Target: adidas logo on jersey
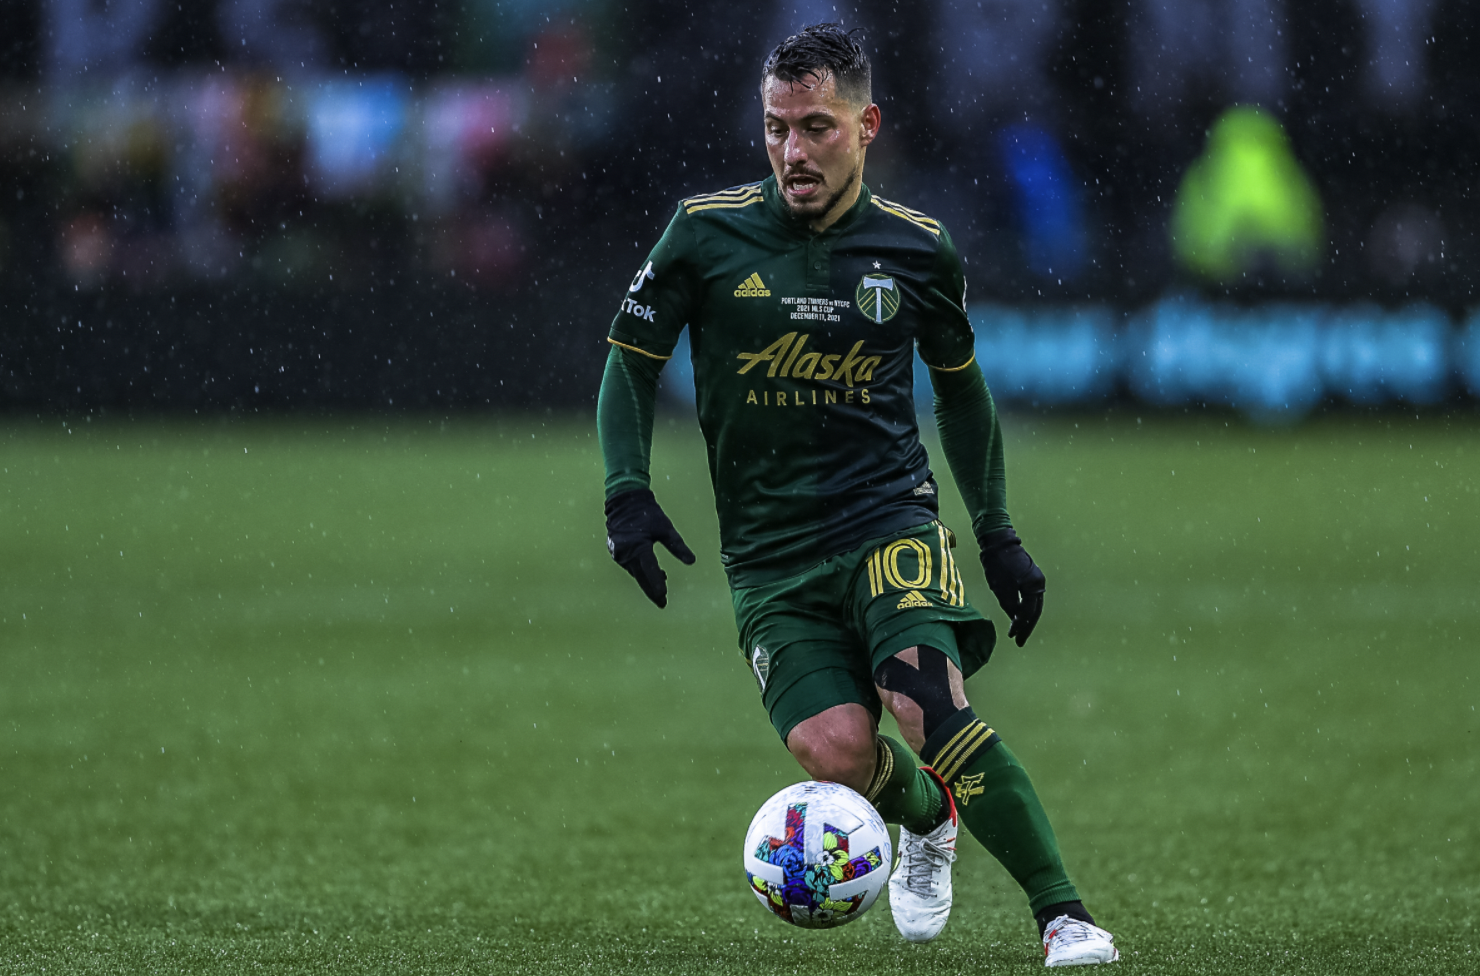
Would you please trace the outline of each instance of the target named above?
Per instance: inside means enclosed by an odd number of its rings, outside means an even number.
[[[770,297],[771,293],[757,273],[752,273],[734,292],[734,297]]]
[[[895,608],[900,609],[924,607],[928,607],[931,605],[928,600],[921,595],[917,590],[910,590],[899,602]]]

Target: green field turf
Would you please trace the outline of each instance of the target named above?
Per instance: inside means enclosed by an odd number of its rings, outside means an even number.
[[[1036,971],[1042,958],[1020,892],[975,843],[963,840],[952,925],[928,947],[901,943],[883,905],[849,928],[821,933],[789,929],[754,903],[740,870],[743,830],[763,798],[802,776],[775,739],[735,645],[701,443],[689,421],[660,421],[653,485],[700,559],[690,570],[670,561],[670,609],[652,608],[604,553],[598,452],[589,420],[286,420],[266,422],[5,422],[0,450],[0,973],[980,973]],[[1480,761],[1476,649],[1480,636],[1480,427],[1474,419],[1336,418],[1274,432],[1213,419],[1135,419],[1007,417],[1013,520],[1050,580],[1045,617],[1028,648],[1005,647],[968,688],[978,712],[1002,733],[1035,776],[1088,905],[1117,935],[1127,973],[1463,973],[1480,971]],[[971,560],[962,558],[972,599],[1001,618]],[[947,521],[965,529],[959,502],[947,486]]]

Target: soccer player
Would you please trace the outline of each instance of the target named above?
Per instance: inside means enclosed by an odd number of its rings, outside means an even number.
[[[901,860],[890,881],[891,912],[904,939],[923,943],[941,932],[953,902],[950,872],[960,822],[1021,884],[1039,927],[1048,966],[1115,961],[1112,935],[1095,925],[1065,870],[1049,820],[1021,763],[967,702],[963,683],[992,653],[996,631],[966,600],[952,532],[938,520],[937,486],[919,438],[912,389],[914,351],[929,365],[942,450],[967,507],[989,586],[1011,621],[1008,636],[1023,646],[1040,618],[1045,582],[1008,520],[1001,436],[994,405],[974,355],[962,267],[949,235],[934,218],[873,195],[861,180],[867,148],[880,134],[881,109],[871,101],[870,62],[854,38],[835,24],[809,27],[775,47],[762,69],[765,142],[773,173],[766,180],[682,200],[666,231],[633,279],[609,332],[611,346],[599,396],[598,424],[605,463],[608,549],[658,607],[666,606],[666,577],[653,552],[657,542],[688,565],[695,559],[650,491],[649,462],[657,379],[684,326],[689,327],[697,396],[741,646],[777,734],[810,777],[851,786],[900,829]],[[894,716],[909,747],[877,732],[884,707]]]

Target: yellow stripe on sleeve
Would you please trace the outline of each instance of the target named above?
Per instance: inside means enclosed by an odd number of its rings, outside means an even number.
[[[652,359],[660,361],[666,361],[672,358],[672,356],[662,356],[654,354],[635,346],[620,342],[612,338],[608,337],[607,341],[611,344],[618,347],[635,352]]]
[[[961,371],[972,365],[977,360],[974,352],[966,362],[959,366],[953,367],[938,367],[927,363],[928,367],[933,370],[944,373],[952,373]]]

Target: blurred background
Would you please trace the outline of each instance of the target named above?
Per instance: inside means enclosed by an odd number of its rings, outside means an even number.
[[[999,400],[1037,406],[1137,401],[1172,407],[1215,403],[1275,421],[1335,405],[1454,404],[1480,396],[1480,319],[1472,319],[1477,243],[1476,7],[1458,0],[1010,0],[846,3],[533,0],[0,0],[0,408],[81,411],[592,406],[615,302],[681,197],[766,176],[759,136],[758,66],[774,42],[803,24],[830,19],[865,28],[886,128],[865,176],[875,191],[943,219],[965,256],[982,361]],[[669,395],[685,396],[682,356]]]
[[[652,481],[699,563],[669,570],[670,607],[656,611],[604,551],[601,457],[590,418],[617,303],[682,197],[766,177],[757,87],[761,59],[782,35],[824,18],[866,28],[886,128],[865,174],[876,192],[945,220],[965,257],[979,356],[1003,411],[1013,520],[1050,580],[1050,609],[1025,650],[1003,645],[968,693],[1028,764],[1091,905],[1143,973],[1474,972],[1480,911],[1480,764],[1477,681],[1480,394],[1477,5],[1450,0],[942,0],[909,4],[455,0],[0,0],[0,972],[702,972],[997,972],[1042,962],[1019,891],[976,844],[963,845],[953,926],[931,947],[900,944],[885,913],[803,940],[751,903],[736,859],[750,810],[801,773],[777,745],[736,642],[688,364],[681,354],[664,371],[668,409],[655,428]],[[1003,623],[983,578],[965,573],[971,602]],[[942,519],[970,523],[943,469]]]

